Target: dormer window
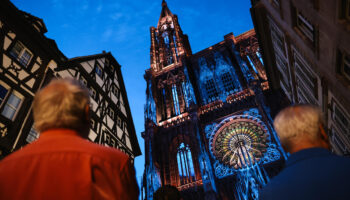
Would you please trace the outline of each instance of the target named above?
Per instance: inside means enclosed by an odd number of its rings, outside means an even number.
[[[21,42],[17,41],[14,46],[11,50],[10,53],[13,57],[17,59],[18,62],[22,65],[26,67],[29,63],[33,55]]]

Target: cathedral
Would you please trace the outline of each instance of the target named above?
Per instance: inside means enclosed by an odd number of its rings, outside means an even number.
[[[142,199],[152,200],[155,191],[162,186],[168,185],[175,186],[181,193],[183,199],[259,199],[259,189],[267,183],[271,177],[278,173],[286,158],[286,154],[282,148],[273,127],[273,117],[283,104],[276,104],[279,96],[271,92],[255,31],[250,30],[238,36],[231,33],[224,36],[224,40],[203,50],[193,54],[187,35],[183,33],[176,15],[171,12],[164,0],[157,27],[150,27],[151,42],[150,55],[150,68],[145,71],[144,77],[147,83],[145,113],[145,131],[141,134],[145,142],[145,169],[141,183]]]

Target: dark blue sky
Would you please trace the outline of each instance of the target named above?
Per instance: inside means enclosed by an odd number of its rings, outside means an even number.
[[[143,78],[144,70],[150,67],[150,35],[149,30],[150,26],[156,26],[160,15],[161,7],[161,0],[30,0],[11,0],[18,8],[43,19],[48,29],[47,37],[55,40],[60,50],[69,58],[100,53],[104,50],[110,51],[122,66],[122,71],[140,146],[144,154],[144,143],[140,134],[144,129],[144,119],[143,112],[145,100],[145,82]],[[253,28],[249,10],[250,6],[250,0],[167,0],[168,6],[173,13],[178,15],[179,22],[184,33],[188,35],[193,54],[223,40],[223,36],[231,32],[236,36]],[[143,173],[144,161],[143,155],[136,158],[136,167],[138,182]]]

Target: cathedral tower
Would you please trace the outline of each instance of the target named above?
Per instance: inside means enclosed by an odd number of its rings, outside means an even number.
[[[265,71],[260,55],[254,29],[236,37],[232,33],[225,36],[223,41],[199,52],[192,54],[187,35],[183,34],[177,18],[168,8],[167,3],[163,0],[161,14],[156,27],[151,27],[150,69],[146,70],[144,77],[147,83],[145,113],[145,130],[142,134],[145,141],[145,171],[142,182],[143,199],[153,199],[153,194],[160,186],[169,185],[177,187],[181,192],[184,199],[204,199],[205,196],[220,199],[226,197],[230,199],[258,199],[257,189],[266,183],[276,168],[285,157],[273,130],[269,107],[265,103],[265,94],[269,89]]]

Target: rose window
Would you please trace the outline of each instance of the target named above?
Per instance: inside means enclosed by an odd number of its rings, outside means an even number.
[[[226,122],[221,125],[213,136],[211,143],[211,149],[213,154],[217,159],[221,163],[228,166],[238,169],[247,168],[245,167],[251,166],[258,162],[262,159],[264,154],[267,150],[268,144],[268,134],[266,129],[262,122],[258,119],[250,117],[244,116],[238,116],[229,120],[225,120]]]

